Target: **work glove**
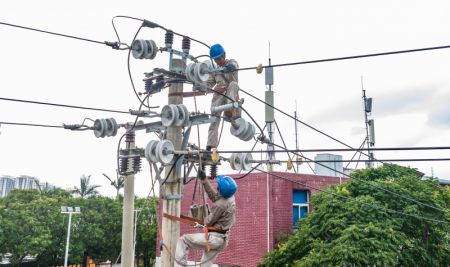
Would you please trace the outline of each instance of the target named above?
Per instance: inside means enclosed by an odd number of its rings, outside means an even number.
[[[231,72],[236,71],[237,68],[236,67],[234,64],[228,63],[230,64],[226,64],[224,67],[226,72]]]
[[[205,180],[206,179],[206,175],[204,171],[205,170],[200,169],[198,172],[198,176],[200,179],[201,180]]]

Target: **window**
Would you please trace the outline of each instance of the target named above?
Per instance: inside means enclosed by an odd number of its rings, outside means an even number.
[[[294,190],[293,193],[293,224],[295,225],[299,219],[305,217],[306,215],[309,211],[309,198],[308,191],[304,190]]]

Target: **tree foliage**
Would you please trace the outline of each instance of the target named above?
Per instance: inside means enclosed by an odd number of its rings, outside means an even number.
[[[35,256],[40,266],[54,266],[63,265],[67,233],[68,219],[68,214],[61,214],[60,207],[64,206],[81,207],[81,213],[72,215],[71,233],[69,255],[69,263],[81,263],[86,256],[91,256],[98,262],[109,260],[115,262],[121,250],[122,212],[122,203],[118,200],[100,196],[95,196],[87,198],[73,198],[70,192],[59,189],[42,192],[36,190],[14,190],[5,198],[0,200],[0,254],[12,253],[11,261],[14,266],[18,266],[25,256]],[[154,259],[156,248],[156,199],[142,199],[136,198],[136,207],[142,209],[137,226],[137,247],[138,255],[150,262]]]
[[[330,187],[326,193],[320,193],[312,197],[314,211],[298,223],[299,229],[275,250],[267,254],[260,266],[447,266],[450,261],[450,219],[450,191],[448,187],[440,187],[436,179],[423,179],[421,174],[415,170],[395,165],[386,164],[382,167],[357,171],[352,174],[353,179],[344,184]],[[440,209],[438,210],[416,203],[375,187],[380,187]],[[421,218],[431,218],[443,222],[435,222]],[[393,211],[401,212],[409,215],[398,214]]]
[[[90,182],[91,175],[85,176],[87,175],[82,175],[80,178],[80,187],[74,187],[74,190],[73,188],[72,193],[78,195],[82,198],[84,198],[97,195],[98,193],[97,188],[102,187],[99,185],[91,185]]]

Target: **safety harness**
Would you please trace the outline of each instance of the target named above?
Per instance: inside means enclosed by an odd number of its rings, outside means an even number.
[[[163,213],[163,216],[171,220],[179,221],[180,222],[189,224],[194,226],[197,222],[197,224],[202,224],[202,222],[196,219],[187,216],[181,215],[179,217],[167,214],[168,213]],[[206,244],[206,252],[210,252],[211,249],[208,241],[209,237],[209,232],[215,232],[223,234],[227,234],[227,231],[218,228],[213,226],[206,226],[206,225],[202,228],[204,229]]]

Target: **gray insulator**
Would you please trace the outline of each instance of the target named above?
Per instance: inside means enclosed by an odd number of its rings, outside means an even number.
[[[241,140],[246,141],[250,141],[255,134],[255,126],[253,124],[249,123],[248,122],[249,127],[250,128],[248,128],[246,133],[242,135]]]
[[[147,43],[145,40],[138,39],[134,41],[133,42],[131,47],[132,51],[132,54],[135,59],[143,59],[145,54],[148,50]]]
[[[233,122],[231,128],[230,126],[230,130],[231,134],[239,138],[247,131],[248,126],[248,122],[246,121],[242,118],[238,118]]]
[[[105,137],[105,133],[107,126],[106,120],[104,119],[96,119],[94,122],[94,127],[93,125],[94,131],[94,135],[98,138],[103,138]]]
[[[151,60],[155,58],[157,54],[158,50],[158,48],[156,44],[153,40],[145,40],[147,47],[146,51],[144,52],[143,57],[146,59],[151,59]]]

